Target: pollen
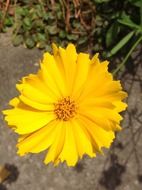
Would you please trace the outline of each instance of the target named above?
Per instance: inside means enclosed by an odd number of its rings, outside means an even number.
[[[55,106],[54,112],[56,115],[58,120],[59,119],[65,121],[67,121],[72,118],[76,115],[76,111],[77,107],[75,101],[71,100],[71,99],[68,95],[68,97],[63,98],[58,101],[59,102],[54,104]]]

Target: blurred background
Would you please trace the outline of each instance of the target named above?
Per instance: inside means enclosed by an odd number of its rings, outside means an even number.
[[[123,113],[124,119],[122,123],[123,129],[117,136],[110,150],[105,150],[104,156],[99,155],[94,160],[86,156],[73,168],[69,168],[63,164],[56,168],[50,164],[46,166],[42,163],[45,153],[20,157],[16,153],[16,145],[17,137],[7,126],[3,119],[2,113],[0,116],[0,176],[2,176],[2,167],[9,172],[8,177],[0,177],[0,190],[25,190],[29,189],[34,190],[127,190],[142,190],[142,92],[142,0],[45,0],[0,0],[0,111],[8,107],[8,101],[17,95],[15,84],[24,76],[30,73],[35,73],[38,69],[40,60],[44,51],[51,51],[51,43],[54,42],[64,47],[70,42],[74,43],[78,51],[89,52],[91,56],[98,51],[102,60],[106,59],[110,61],[110,70],[116,79],[120,79],[123,87],[127,91],[129,96],[127,99],[128,107],[127,111]]]

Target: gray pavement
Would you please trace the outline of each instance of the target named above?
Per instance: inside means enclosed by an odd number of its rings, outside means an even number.
[[[47,166],[43,164],[45,153],[20,157],[16,153],[16,141],[17,137],[7,126],[3,119],[2,113],[0,116],[0,165],[5,164],[12,170],[12,176],[0,186],[0,190],[75,190],[142,190],[142,109],[142,64],[140,64],[136,67],[136,71],[132,74],[126,74],[121,77],[124,88],[128,91],[129,95],[128,102],[129,106],[127,111],[124,115],[123,130],[117,134],[117,137],[110,150],[105,150],[104,156],[98,155],[96,159],[91,159],[87,156],[83,158],[75,168],[69,168],[63,164],[56,168],[55,169],[51,163]],[[13,47],[10,41],[10,35],[8,34],[0,34],[0,111],[6,108],[9,100],[17,94],[15,87],[15,85],[21,77],[37,71],[39,59],[41,58],[42,52],[36,49],[30,50],[27,49],[22,46],[18,47]]]

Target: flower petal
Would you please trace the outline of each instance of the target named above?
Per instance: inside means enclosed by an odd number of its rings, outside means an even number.
[[[85,82],[84,88],[82,93],[81,96],[81,101],[84,98],[88,97],[88,95],[93,95],[94,92],[100,92],[99,89],[100,87],[101,89],[104,85],[104,84],[112,81],[112,75],[108,73],[107,69],[108,65],[108,62],[104,62],[106,63],[90,64],[90,65],[86,81]]]
[[[82,158],[83,155],[86,154],[90,156],[90,157],[94,157],[96,156],[93,152],[93,148],[91,142],[91,140],[88,134],[88,132],[87,134],[83,126],[81,126],[79,122],[76,120],[74,120],[70,123],[72,123],[72,125],[74,133],[76,143],[78,152],[80,158]]]
[[[89,56],[88,54],[80,53],[77,58],[77,63],[76,72],[75,77],[76,75],[74,82],[74,86],[73,90],[72,95],[76,100],[78,96],[80,96],[81,91],[82,93],[82,88],[84,87],[84,83],[86,82],[88,74],[88,72],[90,64],[89,65],[90,61]]]
[[[44,150],[49,148],[52,145],[56,138],[58,130],[57,131],[58,126],[58,122],[55,120],[51,122],[37,131],[26,136],[21,140],[19,142],[17,145],[18,149],[18,154],[22,155],[20,156],[24,155],[29,152],[34,153],[38,153]]]
[[[56,116],[55,115],[53,112],[41,112],[37,110],[35,110],[23,104],[20,104],[20,106],[12,109],[3,111],[3,112],[6,116],[5,115],[5,120],[7,121],[9,125],[14,126],[16,126],[15,132],[19,133],[20,134],[25,134],[33,132],[39,129],[47,124],[52,120],[54,120]]]
[[[53,102],[48,103],[48,104],[39,103],[28,98],[26,96],[20,95],[19,98],[23,103],[29,106],[38,110],[45,111],[52,111],[54,109],[54,105]]]
[[[62,151],[64,144],[66,129],[64,125],[64,123],[65,122],[62,121],[58,122],[57,131],[57,132],[56,136],[52,145],[48,151],[48,152],[45,158],[44,163],[47,164],[50,162],[52,162],[55,164],[53,165],[58,165],[60,161],[60,160],[59,156]]]
[[[119,123],[122,119],[122,118],[114,109],[112,110],[113,109],[101,108],[97,107],[89,110],[86,110],[82,108],[82,110],[81,109],[80,107],[81,112],[80,110],[79,112],[81,115],[90,116],[92,118],[99,117],[97,118],[102,118],[106,119],[105,118],[116,122]]]
[[[43,78],[43,79],[48,86],[49,84],[51,88],[56,90],[53,90],[56,92],[58,97],[61,96],[65,96],[67,92],[66,93],[66,88],[65,83],[59,70],[56,64],[54,57],[48,53],[46,53],[45,52],[44,57],[41,64],[41,74]]]
[[[59,157],[61,161],[61,162],[66,161],[68,166],[74,166],[76,163],[78,159],[77,144],[76,146],[75,138],[74,134],[73,127],[69,121],[68,122],[64,122],[64,126],[66,130],[65,139],[65,140],[62,152],[60,153]]]
[[[75,47],[73,44],[69,44],[66,49],[67,63],[65,64],[69,67],[68,68],[66,75],[68,79],[68,89],[69,95],[72,91],[72,88],[74,88],[74,78],[76,78],[76,72],[77,62],[76,64],[77,59],[77,55]]]
[[[127,107],[127,104],[123,102],[119,101],[116,101],[112,103],[115,105],[115,110],[118,112],[124,111]]]
[[[23,78],[22,83],[23,84],[20,84],[16,85],[18,89],[21,93],[22,95],[27,97],[28,98],[33,101],[35,101],[42,104],[46,104],[50,102],[51,104],[51,102],[55,102],[57,99],[51,91],[44,83],[45,82],[41,80],[38,75],[29,74],[31,75],[28,76]]]
[[[80,118],[82,123],[86,128],[89,133],[94,141],[95,145],[99,146],[98,147],[98,150],[96,148],[96,152],[97,151],[101,151],[101,148],[104,147],[109,148],[115,136],[113,131],[107,131],[102,128],[98,126],[93,122],[85,117],[82,117]]]

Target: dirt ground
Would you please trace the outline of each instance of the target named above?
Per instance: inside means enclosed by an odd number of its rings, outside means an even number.
[[[121,76],[122,80],[122,84],[129,95],[128,102],[129,107],[128,108],[124,115],[123,128],[122,132],[118,133],[115,141],[112,145],[110,150],[105,150],[105,156],[99,155],[94,159],[90,159],[89,157],[85,157],[73,168],[69,168],[63,164],[56,168],[55,169],[51,163],[47,166],[42,163],[45,153],[34,155],[30,155],[23,157],[19,157],[16,153],[16,141],[17,137],[7,126],[3,119],[2,113],[0,116],[0,165],[6,164],[13,174],[4,183],[0,185],[0,190],[68,190],[142,190],[142,109],[142,64],[138,64],[131,72],[125,73]],[[21,77],[33,72],[37,72],[39,59],[41,58],[42,52],[36,49],[30,50],[26,49],[22,46],[18,47],[13,47],[10,41],[9,34],[4,34],[0,36],[0,111],[6,108],[9,100],[17,94],[15,87],[15,85]]]

